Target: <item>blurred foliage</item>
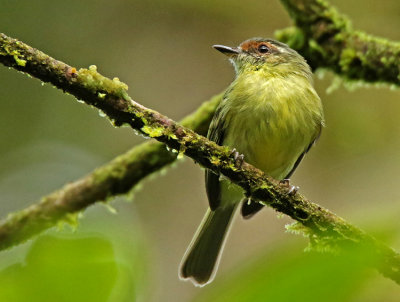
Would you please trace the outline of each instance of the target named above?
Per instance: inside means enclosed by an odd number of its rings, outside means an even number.
[[[218,302],[222,301],[239,302],[251,301],[256,302],[263,302],[267,301],[282,302],[292,301],[301,302],[335,302],[339,301],[344,302],[352,300],[370,277],[364,263],[375,261],[367,250],[349,250],[346,254],[338,255],[324,254],[312,252],[299,253],[299,247],[286,244],[277,247],[270,253],[253,261],[247,268],[235,274],[224,282],[220,282],[218,287],[212,290],[207,290],[193,301],[199,302],[208,301]]]
[[[128,263],[122,261],[118,257],[111,242],[101,237],[85,236],[54,236],[46,235],[40,237],[34,242],[22,263],[16,263],[9,266],[0,271],[0,301],[15,302],[38,301],[42,302],[53,301],[65,302],[94,301],[98,302],[117,301],[136,301],[135,297],[141,294],[136,287],[140,282],[134,280],[133,275],[139,276],[142,267],[139,257]]]

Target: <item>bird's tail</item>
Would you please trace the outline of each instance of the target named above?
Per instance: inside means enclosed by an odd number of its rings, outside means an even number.
[[[189,279],[197,286],[203,286],[212,281],[222,252],[224,243],[229,230],[230,223],[235,211],[237,204],[231,204],[226,207],[220,207],[213,211],[208,209],[205,216],[202,221],[183,258],[180,269],[180,279]]]

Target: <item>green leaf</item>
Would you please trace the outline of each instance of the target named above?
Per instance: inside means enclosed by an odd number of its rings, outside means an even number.
[[[355,296],[370,275],[365,265],[365,261],[373,261],[368,250],[352,250],[345,254],[339,255],[334,255],[326,253],[308,252],[303,252],[297,247],[291,246],[277,247],[273,252],[254,261],[251,266],[228,279],[221,282],[215,281],[214,285],[204,291],[195,301],[211,301],[216,302],[221,301],[239,302],[243,301],[262,302],[270,301],[277,302],[281,301],[312,302],[322,301],[327,302],[348,301]]]
[[[44,236],[35,241],[26,257],[25,263],[19,263],[10,266],[0,272],[0,301],[15,302],[39,301],[44,302],[88,302],[93,301],[100,302],[108,302],[121,271],[125,268],[117,262],[113,246],[107,239],[96,237],[92,237],[73,239],[61,238],[50,236]],[[125,278],[130,274],[124,274]]]

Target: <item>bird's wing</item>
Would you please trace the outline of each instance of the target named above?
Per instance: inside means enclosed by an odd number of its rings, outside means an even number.
[[[245,200],[242,205],[241,212],[242,216],[246,219],[250,218],[264,207],[264,205],[258,202],[252,201],[250,198],[249,200]],[[316,135],[311,142],[304,151],[300,155],[296,161],[293,167],[286,177],[285,178],[285,179],[289,179],[296,169],[304,157],[307,152],[308,152],[318,139],[320,136],[322,128],[322,124],[321,124],[318,130]]]
[[[210,170],[207,169],[205,173],[205,178],[206,190],[211,210],[215,210],[220,204],[221,192],[219,176]],[[224,137],[225,129],[225,124],[224,119],[221,115],[221,104],[217,109],[212,120],[208,133],[207,138],[219,145],[222,145]]]
[[[321,134],[322,129],[322,125],[320,125],[316,135],[308,146],[305,150],[299,157],[296,161],[292,169],[285,178],[285,179],[289,179],[296,169],[306,154],[316,142],[319,138]]]

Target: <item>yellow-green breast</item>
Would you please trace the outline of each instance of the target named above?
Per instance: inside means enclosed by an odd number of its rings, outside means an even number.
[[[318,136],[323,123],[323,115],[321,102],[308,77],[296,74],[289,74],[285,76],[267,76],[260,72],[251,72],[239,74],[228,90],[223,101],[220,117],[225,119],[225,136],[222,144],[235,148],[244,155],[245,160],[259,168],[269,175],[277,179],[284,179],[292,169],[296,161],[299,157]]]

